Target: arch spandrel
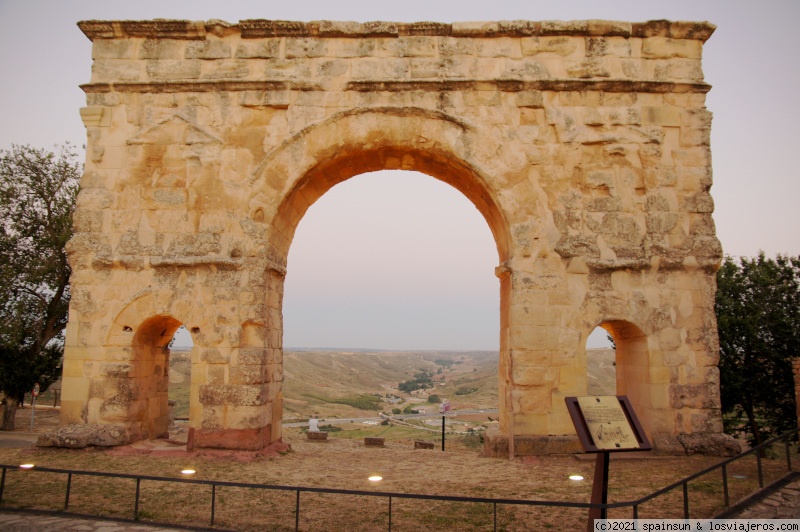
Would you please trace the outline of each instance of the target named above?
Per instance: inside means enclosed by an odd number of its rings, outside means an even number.
[[[710,439],[720,436],[718,390],[707,387],[716,369],[713,303],[714,271],[722,256],[711,219],[709,125],[701,63],[702,45],[715,29],[708,23],[583,21],[382,25],[383,34],[364,24],[279,22],[93,21],[79,24],[93,43],[92,83],[84,85],[88,106],[80,112],[88,131],[87,164],[70,252],[74,284],[65,358],[63,420],[87,423],[87,397],[103,386],[84,370],[87,361],[110,359],[131,332],[108,335],[124,306],[146,289],[159,296],[152,308],[131,307],[123,321],[141,324],[154,315],[178,315],[200,328],[193,372],[195,428],[199,447],[254,448],[281,440],[282,297],[287,255],[298,223],[311,204],[338,183],[360,173],[384,169],[417,170],[453,185],[481,211],[497,242],[500,288],[500,433],[487,438],[487,454],[520,454],[573,450],[575,441],[562,398],[580,389],[586,328],[602,323],[635,323],[646,339],[650,390],[654,438],[669,449],[683,433]],[[170,40],[169,51],[150,46],[161,38]],[[283,43],[268,52],[264,40]],[[89,410],[103,407],[95,394]]]

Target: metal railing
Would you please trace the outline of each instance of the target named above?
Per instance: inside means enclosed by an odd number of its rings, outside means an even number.
[[[217,488],[230,487],[258,490],[274,490],[295,493],[294,528],[299,531],[301,520],[301,493],[315,493],[385,498],[388,506],[388,531],[392,529],[392,504],[394,499],[407,499],[484,504],[492,504],[493,518],[493,530],[497,530],[497,505],[583,509],[600,508],[610,509],[631,508],[633,518],[638,519],[640,506],[681,487],[683,496],[683,519],[690,519],[689,482],[720,469],[723,488],[723,500],[725,509],[730,507],[728,469],[731,464],[751,455],[756,455],[759,488],[764,488],[764,474],[762,462],[762,451],[782,441],[785,447],[786,473],[772,484],[779,483],[790,475],[794,475],[790,452],[790,445],[800,429],[795,429],[768,441],[743,453],[695,473],[636,500],[604,504],[577,502],[450,496],[376,491],[305,487],[167,477],[38,467],[33,468],[36,472],[66,475],[67,479],[63,510],[35,510],[44,513],[85,516],[69,512],[71,486],[73,477],[81,476],[129,479],[135,482],[135,492],[132,518],[115,518],[103,515],[99,517],[121,521],[139,521],[140,488],[142,481],[204,485],[211,487],[209,506],[210,514],[209,525],[214,528],[217,509]],[[7,474],[20,472],[24,473],[20,466],[0,464],[0,508],[14,509],[2,506]],[[172,525],[176,523],[156,523],[151,524]]]
[[[792,466],[790,445],[800,430],[797,428],[771,439],[749,450],[688,476],[652,493],[634,501],[601,505],[601,507],[611,508],[632,507],[632,518],[638,519],[638,507],[681,486],[683,494],[683,519],[689,519],[689,492],[688,487],[690,482],[720,469],[723,488],[724,507],[729,509],[730,503],[728,474],[728,468],[731,464],[751,455],[756,455],[758,483],[760,489],[764,488],[763,452],[778,442],[784,442],[786,465],[786,473],[771,484],[776,484],[794,473]]]

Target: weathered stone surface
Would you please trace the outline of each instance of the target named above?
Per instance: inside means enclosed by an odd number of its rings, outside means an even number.
[[[196,447],[259,449],[282,438],[282,298],[289,246],[306,209],[336,184],[357,174],[384,169],[418,170],[455,186],[482,213],[497,242],[503,331],[500,341],[500,422],[497,436],[487,439],[487,455],[568,452],[576,446],[562,398],[586,393],[586,337],[600,323],[613,333],[618,349],[618,389],[627,394],[655,445],[674,453],[677,435],[721,433],[714,312],[714,273],[723,255],[712,220],[710,129],[701,62],[703,44],[715,29],[710,23],[586,21],[423,23],[247,20],[239,21],[86,21],[78,24],[93,42],[93,67],[82,117],[87,130],[87,160],[69,250],[73,287],[63,375],[63,422],[127,427],[130,439],[158,437],[168,428],[168,340],[182,323],[194,337],[190,418]]]
[[[123,427],[118,425],[102,424],[66,424],[53,431],[40,435],[36,443],[37,447],[51,447],[84,448],[90,446],[107,447],[125,445],[132,441],[130,433]]]
[[[693,434],[680,434],[676,437],[688,455],[697,454],[701,454],[715,456],[734,456],[742,452],[741,445],[738,441],[726,434],[710,434],[697,433]]]
[[[266,447],[270,444],[270,436],[271,428],[269,425],[258,429],[233,429],[217,430],[201,429],[194,431],[193,438],[193,448],[221,449],[255,451],[259,451]]]
[[[651,435],[652,440],[651,443],[655,453],[669,455],[677,455],[684,454],[686,450],[678,438],[678,435],[670,433],[660,432],[656,432]]]
[[[500,458],[512,456],[524,456],[558,454],[572,454],[584,452],[576,435],[564,435],[560,436],[548,435],[515,435],[513,449],[509,449],[509,438],[501,433],[496,427],[492,427],[484,433],[484,447],[482,452],[483,456]]]

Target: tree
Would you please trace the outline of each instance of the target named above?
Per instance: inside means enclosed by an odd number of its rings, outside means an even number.
[[[407,393],[421,389],[433,387],[432,376],[432,372],[424,371],[424,370],[414,375],[413,379],[399,383],[398,388],[401,391]]]
[[[791,363],[792,358],[800,354],[800,257],[778,256],[774,259],[767,259],[762,251],[757,257],[750,259],[742,257],[738,262],[727,256],[717,274],[718,287],[715,306],[720,340],[720,375],[722,408],[727,432],[745,433],[750,441],[757,446],[768,438],[797,427],[795,392]]]
[[[72,233],[72,220],[82,167],[72,146],[66,144],[58,148],[58,153],[32,147],[12,145],[11,150],[0,150],[0,391],[5,395],[1,430],[13,430],[16,411],[25,394],[38,382],[43,392],[59,377],[70,294],[69,283],[70,269],[64,248]]]

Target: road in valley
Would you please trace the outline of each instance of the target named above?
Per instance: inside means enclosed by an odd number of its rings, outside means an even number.
[[[372,417],[344,418],[325,418],[319,420],[328,423],[348,423],[381,422],[386,417],[399,420],[418,419],[441,418],[441,412],[427,412],[423,414],[394,414],[386,416],[379,415]],[[470,415],[484,413],[488,416],[492,414],[498,414],[498,408],[487,408],[485,409],[472,409],[452,410],[447,413],[447,417],[456,417],[462,415]],[[300,427],[309,425],[307,421],[301,422],[285,422],[281,425],[285,427]]]

